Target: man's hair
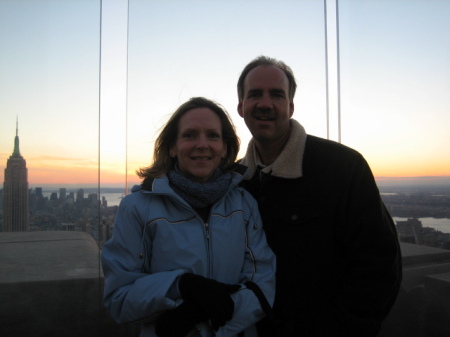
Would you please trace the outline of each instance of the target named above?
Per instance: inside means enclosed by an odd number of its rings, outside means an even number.
[[[136,173],[141,178],[155,178],[160,177],[175,167],[176,159],[170,156],[170,149],[176,144],[180,120],[183,115],[190,110],[197,108],[209,108],[219,117],[221,124],[222,139],[227,148],[227,156],[221,162],[219,167],[224,171],[234,164],[240,147],[240,140],[236,133],[235,127],[227,111],[219,104],[211,100],[201,97],[194,97],[181,105],[172,115],[168,121],[163,127],[155,143],[154,147],[153,162],[150,166],[138,169]]]
[[[259,66],[274,66],[278,68],[284,72],[288,79],[289,85],[289,99],[292,101],[294,98],[297,86],[295,78],[292,69],[282,61],[272,58],[265,56],[259,56],[253,60],[245,67],[240,76],[237,85],[238,94],[238,98],[241,103],[244,97],[244,82],[246,77],[250,71]]]

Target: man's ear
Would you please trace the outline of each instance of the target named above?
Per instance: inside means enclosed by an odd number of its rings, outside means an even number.
[[[292,100],[289,104],[289,110],[290,116],[291,118],[294,112],[294,104]]]
[[[243,117],[244,117],[243,115],[242,106],[242,102],[239,102],[237,108],[237,110],[240,116]]]

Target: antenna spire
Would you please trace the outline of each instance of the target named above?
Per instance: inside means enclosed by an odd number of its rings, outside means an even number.
[[[16,157],[21,157],[19,146],[18,126],[18,115],[16,118],[16,134],[15,138],[14,147],[13,156]]]

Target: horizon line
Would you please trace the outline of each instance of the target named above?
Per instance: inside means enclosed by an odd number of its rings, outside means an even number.
[[[432,181],[441,180],[448,181],[450,185],[450,175],[446,175],[432,176],[429,175],[425,176],[399,176],[401,177],[393,176],[376,176],[373,178],[377,181],[395,181],[395,180],[399,181],[416,180],[424,182],[425,181]],[[123,187],[125,183],[117,182],[111,182],[101,183],[95,182],[91,183],[87,182],[81,183],[72,183],[62,182],[56,183],[52,182],[46,183],[44,182],[40,183],[36,183],[28,182],[29,186],[40,187],[39,185],[54,186],[58,185],[75,186],[85,186],[87,185],[93,188],[100,186],[113,187],[111,186],[118,187]],[[136,182],[132,182],[128,185],[131,187],[134,185],[139,183],[137,180]]]

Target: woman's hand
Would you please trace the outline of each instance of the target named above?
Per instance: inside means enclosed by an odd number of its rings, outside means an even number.
[[[240,285],[236,284],[232,285],[222,283],[215,280],[206,278],[202,276],[190,273],[187,273],[180,276],[179,283],[179,288],[182,298],[186,301],[192,302],[198,305],[208,316],[215,332],[228,321],[232,318],[234,310],[234,302],[230,295],[240,289]]]
[[[195,303],[185,301],[175,309],[167,311],[158,318],[155,325],[155,333],[160,337],[185,337],[196,325],[202,321],[206,321],[208,317]]]

